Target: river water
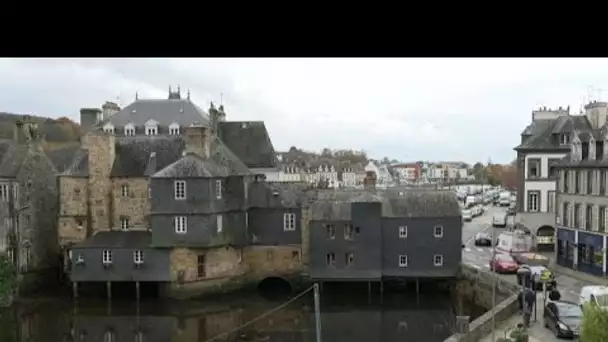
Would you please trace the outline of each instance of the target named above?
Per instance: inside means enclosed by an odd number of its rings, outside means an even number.
[[[0,342],[7,342],[124,342],[196,342],[219,341],[315,342],[315,314],[312,290],[309,293],[273,313],[263,316],[268,311],[286,302],[290,297],[269,299],[253,293],[218,297],[204,300],[172,301],[153,299],[142,299],[138,304],[135,300],[115,299],[111,302],[101,299],[79,299],[76,303],[68,296],[55,298],[31,299],[2,312],[0,319]],[[456,313],[450,295],[433,291],[419,294],[403,292],[368,295],[365,291],[354,292],[334,289],[321,292],[321,327],[323,342],[392,342],[415,341],[434,342],[442,341],[453,333]],[[484,312],[481,308],[466,305],[459,313],[476,317]]]

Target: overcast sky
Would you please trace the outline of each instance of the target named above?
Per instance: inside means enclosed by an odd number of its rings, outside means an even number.
[[[577,113],[589,94],[589,86],[608,89],[608,60],[596,59],[293,59],[0,59],[0,111],[33,114],[53,117],[66,116],[78,121],[80,107],[100,107],[103,102],[119,100],[123,106],[133,101],[137,90],[141,98],[166,98],[169,85],[181,85],[182,90],[190,89],[194,101],[206,110],[211,100],[219,103],[222,93],[228,120],[265,120],[276,150],[285,150],[292,146],[317,151],[324,147],[362,149],[375,158],[388,157],[403,160],[460,160],[472,163],[476,161],[510,162],[515,155],[512,149],[519,141],[519,134],[531,119],[531,111],[540,106],[571,106],[572,112]],[[593,91],[593,97],[606,99],[608,94]]]

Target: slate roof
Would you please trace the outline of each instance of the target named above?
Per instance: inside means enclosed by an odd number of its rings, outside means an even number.
[[[395,192],[388,190],[382,191],[352,190],[335,190],[319,191],[316,200],[312,204],[313,220],[351,220],[351,204],[358,202],[382,202],[382,217],[459,217],[461,213],[459,204],[454,193],[449,191],[415,190],[410,190]]]
[[[152,236],[150,231],[123,231],[115,230],[113,231],[101,231],[86,240],[74,245],[72,248],[122,248],[126,249],[141,248],[145,248],[151,246]]]
[[[250,168],[273,168],[278,166],[278,164],[274,148],[264,122],[260,121],[234,122],[224,122],[218,124],[219,135],[221,139],[234,154],[244,163]]]
[[[260,182],[252,184],[251,192],[255,191],[255,200],[251,203],[253,207],[262,208],[299,208],[314,200],[316,193],[307,183],[287,182]]]
[[[581,132],[589,132],[593,130],[586,116],[582,115],[565,115],[560,116],[555,119],[543,119],[535,120],[523,130],[522,135],[528,137],[525,141],[516,147],[515,150],[568,150],[570,147],[561,146],[557,135],[563,133],[571,133],[576,131]]]
[[[10,144],[4,153],[1,160],[0,165],[0,177],[15,177],[18,173],[24,160],[28,153],[29,147],[28,145],[20,144]]]
[[[117,128],[121,128],[130,123],[137,127],[143,127],[147,121],[151,119],[156,121],[160,127],[167,127],[176,121],[182,127],[186,127],[195,122],[208,126],[210,125],[209,120],[209,115],[199,107],[188,99],[139,99],[127,106],[104,121],[98,124],[99,128],[110,122]]]
[[[58,172],[64,172],[71,164],[76,154],[80,149],[80,143],[75,143],[75,144],[61,148],[57,149],[46,149],[45,153],[51,161],[55,167]]]

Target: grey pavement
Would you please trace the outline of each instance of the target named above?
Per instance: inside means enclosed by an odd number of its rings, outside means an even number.
[[[492,247],[478,247],[474,245],[474,237],[477,232],[485,231],[490,234],[495,236],[493,240],[497,237],[504,228],[493,228],[491,225],[492,216],[494,212],[507,210],[504,208],[488,207],[489,210],[482,216],[475,218],[472,222],[463,224],[463,243],[466,247],[463,249],[462,262],[477,268],[484,269],[489,271],[489,264],[492,254]],[[585,275],[581,273],[557,267],[551,267],[554,269],[559,290],[562,295],[562,300],[577,302],[581,287],[590,284],[607,283],[606,280]],[[538,310],[535,322],[533,317],[529,331],[531,342],[538,341],[548,342],[559,341],[550,330],[544,327],[542,322],[543,306],[543,295],[541,291],[537,295]],[[522,317],[519,315],[515,315],[501,325],[496,327],[496,339],[503,336],[518,324],[522,322]],[[497,275],[498,279],[516,284],[516,279],[515,275]],[[479,341],[488,342],[492,342],[490,335]],[[510,217],[510,224],[512,224],[512,217]]]

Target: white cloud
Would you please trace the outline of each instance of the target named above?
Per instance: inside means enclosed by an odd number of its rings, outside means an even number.
[[[521,130],[529,122],[532,109],[542,105],[550,106],[569,105],[577,113],[590,85],[601,86],[608,75],[608,62],[601,59],[294,59],[40,59],[0,60],[0,111],[32,113],[57,117],[65,115],[77,120],[79,107],[100,106],[105,100],[113,100],[122,95],[123,105],[133,100],[137,91],[140,97],[165,97],[169,84],[191,90],[193,99],[204,109],[212,99],[218,103],[222,94],[230,119],[265,120],[277,149],[286,149],[293,145],[309,149],[320,149],[324,147],[365,149],[374,156],[416,160],[460,159],[470,162],[491,159],[496,162],[509,162],[514,156],[512,148],[517,144]]]

